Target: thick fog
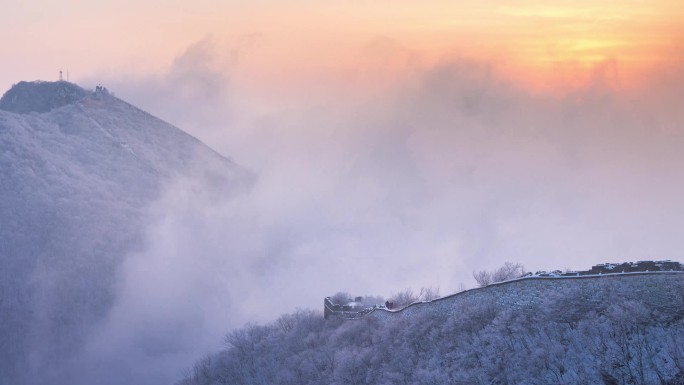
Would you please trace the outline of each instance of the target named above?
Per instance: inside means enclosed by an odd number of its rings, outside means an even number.
[[[251,191],[236,197],[221,197],[203,188],[180,181],[169,186],[163,198],[151,208],[145,251],[129,255],[119,272],[117,301],[109,319],[90,341],[85,355],[90,367],[134,367],[135,383],[171,382],[196,359],[220,345],[222,334],[247,322],[264,322],[299,308],[321,308],[324,297],[343,290],[354,295],[389,295],[406,287],[439,286],[443,295],[474,285],[472,270],[495,268],[506,261],[520,262],[530,270],[587,268],[596,263],[654,259],[681,259],[681,230],[684,226],[684,161],[684,66],[680,63],[655,70],[648,82],[629,88],[622,84],[619,60],[602,63],[577,87],[532,93],[506,77],[506,62],[481,61],[455,56],[428,65],[415,63],[409,51],[382,40],[373,52],[373,70],[350,81],[299,77],[297,88],[253,80],[245,56],[258,49],[258,36],[251,36],[228,48],[209,39],[194,44],[176,58],[166,73],[104,73],[84,83],[101,82],[121,98],[184,129],[224,155],[255,172],[257,179]],[[368,48],[359,48],[359,55],[371,55]],[[400,63],[399,69],[384,62]]]

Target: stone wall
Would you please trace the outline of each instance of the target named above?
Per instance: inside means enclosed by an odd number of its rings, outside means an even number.
[[[558,292],[566,294],[575,290],[576,297],[584,300],[587,306],[593,306],[610,301],[638,300],[643,301],[650,307],[667,312],[680,312],[684,313],[684,309],[673,309],[671,303],[676,303],[675,299],[684,295],[684,272],[645,272],[641,273],[632,273],[571,277],[530,277],[493,284],[488,286],[469,290],[428,302],[415,303],[397,311],[382,309],[374,309],[364,317],[374,317],[381,320],[388,320],[428,313],[448,315],[458,313],[460,309],[485,303],[516,309],[529,308],[536,304],[542,303],[544,299]]]

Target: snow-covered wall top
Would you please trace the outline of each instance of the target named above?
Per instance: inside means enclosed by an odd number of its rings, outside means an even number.
[[[484,303],[516,309],[529,308],[542,303],[547,298],[562,292],[577,291],[574,297],[584,301],[583,306],[593,306],[606,301],[614,301],[618,296],[622,300],[636,300],[646,302],[653,308],[659,309],[664,312],[679,312],[684,313],[684,309],[674,309],[668,304],[675,303],[674,298],[684,295],[684,271],[662,271],[660,272],[642,272],[609,274],[569,277],[528,277],[497,283],[484,287],[465,291],[428,302],[415,303],[400,310],[394,311],[378,308],[367,313],[366,317],[375,317],[382,320],[388,320],[412,316],[429,312],[436,314],[455,314],[465,307],[479,305]]]
[[[614,290],[615,283],[622,285],[637,285],[629,288],[628,292],[634,294],[634,300],[644,300],[642,286],[652,283],[658,283],[652,287],[659,291],[649,290],[652,298],[667,298],[668,292],[677,291],[677,295],[684,295],[684,264],[670,260],[665,261],[647,261],[599,264],[586,271],[560,271],[528,273],[518,278],[488,285],[480,288],[468,290],[431,301],[413,303],[401,309],[391,310],[382,305],[365,308],[342,307],[333,303],[329,297],[324,299],[324,318],[335,317],[346,319],[358,319],[371,316],[385,319],[427,311],[442,313],[456,312],[463,304],[486,301],[499,306],[520,307],[543,303],[544,299],[556,291],[579,290],[582,298],[593,298],[597,301],[610,300],[610,295]],[[617,278],[608,281],[604,278]],[[677,284],[672,287],[672,282]]]

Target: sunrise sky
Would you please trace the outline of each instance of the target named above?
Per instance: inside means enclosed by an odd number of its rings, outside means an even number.
[[[150,261],[174,238],[196,243],[178,249],[206,251],[205,243],[222,246],[212,255],[193,254],[184,259],[190,266],[197,257],[210,261],[230,258],[245,270],[243,282],[231,282],[230,292],[251,293],[250,305],[230,312],[234,323],[270,319],[297,306],[318,308],[322,297],[338,291],[387,295],[404,287],[441,286],[443,295],[472,284],[472,270],[495,267],[506,261],[522,262],[530,269],[588,268],[591,264],[662,258],[681,260],[681,230],[684,226],[684,128],[684,3],[680,0],[558,0],[554,1],[338,0],[51,1],[0,0],[1,89],[21,80],[57,80],[59,70],[69,71],[69,80],[88,88],[103,84],[124,100],[180,127],[260,176],[249,198],[220,207],[204,207],[171,189],[168,223],[178,225],[150,231]],[[246,253],[229,256],[224,234],[237,233]],[[187,227],[197,218],[207,217],[206,229],[220,228],[217,238],[208,240],[201,226]]]
[[[168,69],[174,58],[194,43],[209,38],[220,42],[219,49],[227,60],[219,65],[230,71],[230,56],[239,53],[242,73],[245,77],[258,77],[261,87],[284,85],[276,79],[314,82],[333,77],[341,83],[368,83],[363,74],[396,74],[413,68],[428,67],[445,58],[455,56],[494,62],[512,79],[536,90],[579,85],[597,64],[612,61],[618,63],[622,86],[637,84],[649,71],[681,61],[684,48],[684,4],[678,0],[628,1],[560,0],[551,2],[530,0],[461,2],[440,0],[420,1],[407,0],[291,1],[138,1],[30,1],[4,0],[0,26],[3,67],[0,83],[4,88],[21,79],[54,79],[59,69],[69,70],[73,81],[113,73],[131,75],[158,72]]]
[[[250,322],[265,323],[300,308],[322,311],[323,298],[341,291],[356,295],[390,296],[406,288],[434,287],[444,296],[474,286],[473,271],[494,269],[509,261],[523,264],[528,271],[566,269],[585,270],[598,263],[670,259],[684,263],[684,0],[10,0],[0,0],[0,94],[21,80],[58,80],[60,69],[70,81],[90,90],[101,84],[119,98],[186,131],[257,176],[248,191],[226,196],[179,177],[161,188],[159,199],[140,211],[142,250],[136,244],[104,284],[115,292],[98,309],[112,308],[88,333],[82,354],[92,367],[67,358],[79,374],[128,383],[162,384],[208,353],[221,349],[224,333]],[[2,141],[7,119],[0,122],[0,165],[16,164],[26,173],[34,160],[77,181],[81,172],[103,172],[102,181],[131,169],[126,165],[98,170],[80,164],[92,156],[86,131],[60,126],[72,118],[48,111],[44,129],[22,132],[22,142]],[[37,144],[60,147],[62,138],[82,142],[87,154],[68,170],[41,154]],[[45,340],[43,351],[62,354],[78,344],[56,335]],[[29,311],[42,323],[54,306],[38,297]],[[138,155],[105,131],[120,159]],[[24,327],[32,345],[49,333]],[[28,162],[13,158],[13,146],[20,146],[16,154],[40,154]],[[68,108],[80,122],[88,108]],[[115,222],[103,213],[102,234]],[[42,368],[41,361],[30,354],[31,367]],[[119,199],[83,194],[85,200]],[[203,168],[198,180],[215,180]],[[118,244],[117,236],[93,244]],[[63,301],[81,310],[81,303],[64,297]],[[70,225],[78,246],[83,235]],[[112,115],[112,122],[127,122],[126,116]],[[49,212],[46,223],[63,223]],[[110,114],[129,113],[117,104]],[[119,368],[130,368],[132,377],[123,377]],[[149,147],[166,152],[164,141]],[[26,221],[43,219],[32,210]],[[45,279],[38,273],[26,287]],[[73,266],[55,256],[57,266]],[[81,222],[91,223],[89,208]],[[113,202],[101,207],[130,207]]]

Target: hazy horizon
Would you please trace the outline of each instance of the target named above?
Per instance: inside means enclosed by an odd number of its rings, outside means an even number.
[[[145,323],[167,316],[182,325],[196,319],[200,334],[215,337],[249,321],[266,322],[297,308],[321,309],[323,298],[340,290],[356,295],[390,295],[407,287],[439,286],[443,296],[474,285],[472,271],[497,267],[507,261],[520,262],[529,270],[584,269],[598,263],[659,259],[682,260],[680,229],[684,227],[684,154],[684,6],[676,2],[559,1],[552,5],[530,0],[460,5],[445,1],[335,1],[324,4],[300,0],[288,5],[266,0],[249,3],[200,1],[168,9],[156,1],[79,3],[43,1],[35,5],[9,0],[0,32],[13,37],[0,43],[5,59],[0,86],[5,89],[22,80],[57,80],[59,70],[83,88],[103,84],[118,97],[178,127],[258,176],[250,193],[218,201],[179,182],[171,185],[156,204],[145,235],[147,249],[130,254],[117,273],[122,286],[101,337],[121,342],[102,355],[123,353],[151,328]],[[164,303],[166,314],[150,314],[147,302]]]

